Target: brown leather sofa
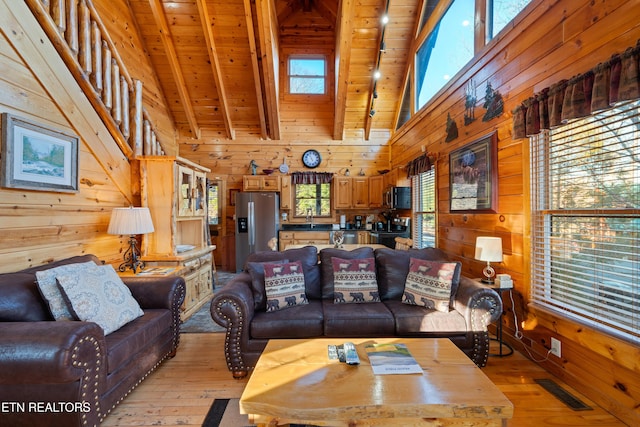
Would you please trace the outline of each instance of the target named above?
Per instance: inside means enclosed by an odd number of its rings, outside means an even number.
[[[132,277],[123,279],[143,311],[143,315],[105,336],[102,328],[95,323],[78,321],[55,321],[36,284],[35,272],[66,264],[92,261],[101,264],[95,255],[75,257],[13,273],[0,274],[0,401],[3,405],[0,424],[10,426],[95,426],[100,424],[113,408],[165,359],[175,355],[179,340],[180,308],[185,295],[185,285],[182,277]]]
[[[213,320],[226,329],[225,355],[228,368],[236,379],[243,377],[254,367],[269,339],[328,337],[342,338],[355,337],[448,337],[480,367],[486,365],[489,349],[488,325],[498,319],[502,311],[502,301],[495,291],[459,274],[461,265],[456,266],[458,279],[453,282],[450,309],[448,313],[403,303],[402,298],[411,258],[436,261],[448,260],[444,252],[435,248],[402,250],[361,248],[351,251],[336,249],[323,249],[318,253],[314,246],[280,252],[260,252],[250,255],[244,270],[214,295],[210,309]],[[270,262],[280,260],[301,261],[305,278],[305,288],[308,304],[267,312],[264,291],[252,279],[247,267],[250,262]],[[357,304],[334,304],[332,257],[343,258],[375,258],[380,302]]]

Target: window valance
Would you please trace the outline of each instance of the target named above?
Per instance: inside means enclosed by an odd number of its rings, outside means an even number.
[[[331,182],[334,174],[330,172],[292,172],[292,184],[325,184]]]
[[[610,60],[599,64],[591,70],[583,74],[575,76],[568,80],[563,80],[545,89],[524,101],[513,110],[513,140],[537,134],[542,130],[556,127],[565,124],[572,119],[583,117],[611,107],[617,103],[640,98],[640,76],[639,72],[640,44],[640,39],[634,47],[630,47],[622,54],[613,54]]]
[[[429,154],[426,153],[407,163],[406,168],[407,173],[407,177],[411,177],[428,171],[434,166],[434,162]]]

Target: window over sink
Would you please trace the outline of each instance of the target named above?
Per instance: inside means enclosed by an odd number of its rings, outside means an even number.
[[[294,195],[294,216],[299,217],[306,217],[310,209],[314,217],[331,217],[331,183],[325,183],[323,184],[295,184]]]

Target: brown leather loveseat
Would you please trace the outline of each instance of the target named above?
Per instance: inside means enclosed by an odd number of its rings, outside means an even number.
[[[312,246],[280,252],[260,252],[250,255],[243,271],[214,295],[210,309],[213,320],[226,329],[225,355],[228,368],[236,378],[244,377],[253,368],[269,339],[283,339],[325,337],[345,338],[354,337],[448,337],[480,367],[486,365],[489,349],[488,325],[498,319],[502,311],[501,299],[495,291],[475,281],[460,275],[461,264],[457,261],[451,287],[450,304],[442,310],[407,304],[405,290],[410,264],[415,259],[431,261],[448,261],[445,253],[435,248],[402,250],[361,248],[351,251],[329,248],[319,252]],[[334,267],[331,260],[335,257],[341,259],[375,259],[377,290],[376,299],[371,302],[354,304],[337,303],[334,291]],[[266,262],[291,262],[300,261],[304,274],[304,290],[307,303],[278,310],[267,310],[264,282],[259,266]]]
[[[132,277],[123,279],[139,306],[137,318],[105,336],[105,330],[96,323],[76,320],[55,320],[36,283],[36,272],[70,264],[94,262],[99,266],[100,262],[94,255],[75,257],[13,273],[0,274],[0,399],[1,405],[0,424],[10,426],[98,426],[114,407],[166,358],[175,355],[179,340],[180,308],[186,292],[182,277]]]

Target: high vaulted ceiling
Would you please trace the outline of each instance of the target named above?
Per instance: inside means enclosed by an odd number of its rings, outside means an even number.
[[[389,22],[385,28],[380,21],[387,7],[387,0],[128,0],[180,136],[197,139],[208,137],[227,139],[248,136],[277,140],[298,137],[304,130],[299,123],[310,123],[328,137],[337,140],[354,135],[368,139],[371,131],[391,132],[394,127],[403,89],[409,51],[415,30],[421,0],[392,0],[388,5]],[[331,77],[329,94],[324,97],[287,96],[284,83],[286,56],[293,53],[320,53],[328,55]],[[380,55],[381,77],[374,90],[373,75]],[[384,50],[380,53],[384,27]],[[376,114],[370,114],[372,103]]]

